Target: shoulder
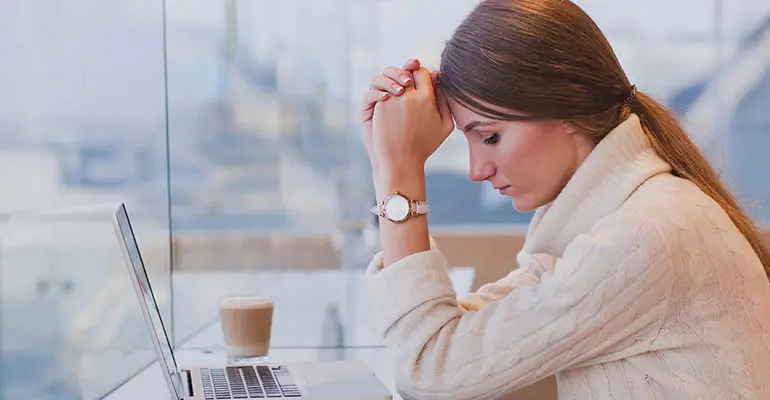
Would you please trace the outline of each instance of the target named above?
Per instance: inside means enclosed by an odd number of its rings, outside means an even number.
[[[593,228],[594,234],[611,232],[621,240],[630,240],[640,247],[647,247],[664,252],[669,257],[674,253],[683,254],[701,251],[706,246],[718,245],[724,248],[744,247],[745,239],[726,213],[718,204],[693,183],[687,180],[666,173],[654,176],[639,187],[626,201],[622,206],[598,222]]]
[[[618,211],[621,213],[636,212],[649,219],[659,229],[667,235],[675,235],[688,232],[704,236],[716,233],[723,235],[735,235],[742,236],[728,215],[717,202],[707,195],[694,183],[667,173],[654,176],[638,188]]]

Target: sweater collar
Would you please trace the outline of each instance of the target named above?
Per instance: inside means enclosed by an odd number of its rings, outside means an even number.
[[[538,209],[532,219],[524,249],[531,254],[545,253],[561,257],[569,244],[579,235],[588,231],[594,224],[620,207],[641,184],[654,175],[672,170],[670,166],[653,149],[643,130],[638,116],[632,114],[629,118],[612,130],[592,151],[554,201]]]

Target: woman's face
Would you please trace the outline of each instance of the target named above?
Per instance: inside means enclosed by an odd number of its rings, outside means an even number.
[[[458,129],[464,133],[469,144],[470,156],[470,179],[476,182],[487,181],[503,195],[510,197],[515,210],[526,212],[547,204],[555,199],[593,148],[593,144],[575,131],[572,125],[559,120],[523,122],[497,120],[482,116],[450,98],[450,108]]]

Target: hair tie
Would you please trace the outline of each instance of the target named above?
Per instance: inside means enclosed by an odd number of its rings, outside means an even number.
[[[630,105],[632,104],[636,101],[637,97],[637,87],[635,84],[631,86],[629,93],[622,103],[625,105]]]

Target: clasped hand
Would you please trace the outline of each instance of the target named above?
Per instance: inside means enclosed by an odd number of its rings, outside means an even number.
[[[361,114],[361,119],[364,126],[364,140],[369,157],[375,172],[403,169],[422,171],[427,160],[438,148],[454,129],[454,124],[447,101],[436,87],[437,72],[431,73],[416,60],[409,60],[403,68],[389,67],[372,79],[372,83],[364,98]]]

